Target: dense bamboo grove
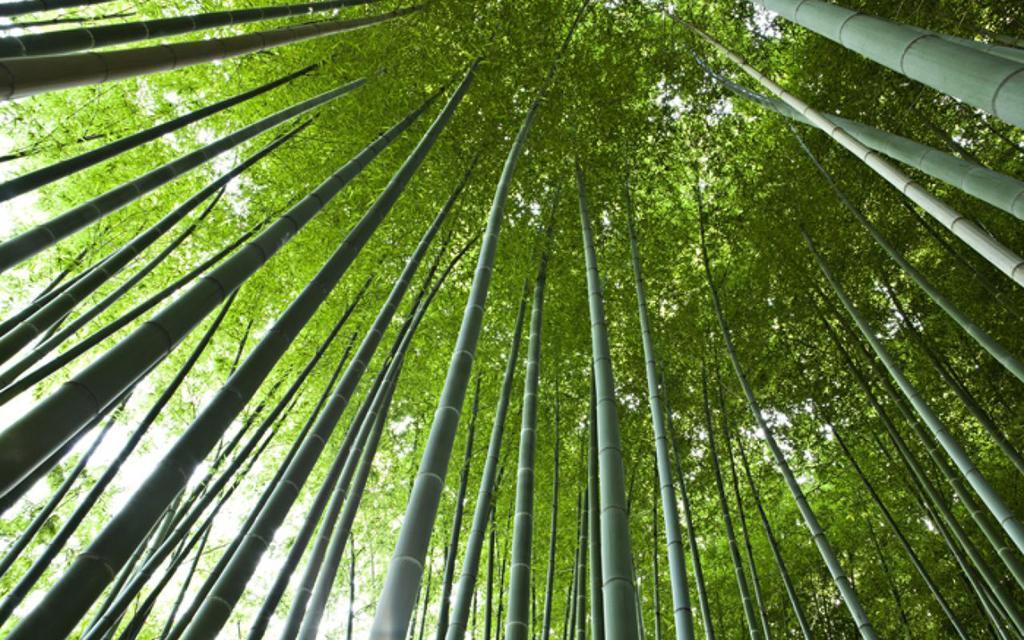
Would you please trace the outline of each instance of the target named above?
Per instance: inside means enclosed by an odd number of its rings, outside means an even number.
[[[1012,0],[770,0],[469,2],[14,0],[0,5],[0,636],[13,638],[486,640],[1024,638],[1024,228],[1024,6]]]

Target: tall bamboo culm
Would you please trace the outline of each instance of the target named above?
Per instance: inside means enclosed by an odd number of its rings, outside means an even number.
[[[504,163],[488,215],[483,242],[455,347],[414,487],[377,607],[370,635],[371,640],[402,640],[408,627],[412,604],[422,576],[423,560],[431,535],[444,482],[475,353],[494,264],[498,238],[513,176],[538,110],[576,29],[590,2],[586,0],[577,14],[536,96],[530,104]],[[463,626],[455,631],[460,638],[465,631]]]
[[[535,284],[530,324],[523,397],[514,516],[512,551],[509,580],[508,614],[505,635],[506,640],[527,640],[529,636],[529,590],[531,575],[533,534],[537,409],[540,386],[540,365],[542,340],[543,306],[547,259],[546,253],[542,258]]]
[[[526,282],[520,301],[498,403],[496,408],[484,466],[482,473],[461,571],[455,590],[455,597],[451,607],[451,617],[445,640],[463,640],[467,631],[473,595],[476,590],[476,583],[485,534],[491,521],[489,556],[493,556],[495,491],[499,474],[498,468],[504,428],[511,396],[526,310],[528,286]],[[490,638],[493,577],[493,560],[488,563],[486,592],[485,637]]]
[[[305,442],[286,472],[282,484],[277,487],[258,517],[252,529],[183,635],[186,640],[193,640],[215,636],[226,621],[256,567],[256,562],[297,497],[293,487],[302,487],[332,433],[362,371],[343,376],[338,390],[311,432],[316,436]],[[333,268],[334,282],[347,269],[376,227],[390,211],[452,117],[472,83],[478,62],[474,61],[444,107],[364,216],[371,223],[358,225],[327,263],[321,273]],[[408,285],[408,280],[447,213],[445,208],[435,219],[411,258],[396,289],[403,295]],[[359,357],[357,366],[365,367],[370,359]]]
[[[657,477],[660,489],[661,507],[664,523],[672,595],[676,640],[693,640],[694,634],[692,614],[684,553],[667,436],[664,423],[661,390],[657,376],[655,351],[647,313],[646,288],[643,279],[628,178],[626,184],[627,211],[632,263],[637,298],[652,423],[654,433]]]
[[[606,328],[602,288],[594,245],[582,168],[577,161],[575,167],[585,260],[591,330],[592,355],[596,397],[598,458],[601,506],[601,548],[603,581],[602,592],[606,637],[618,640],[633,640],[638,638],[637,619],[638,615],[627,509],[621,441],[615,395],[615,385],[611,365],[609,341]]]

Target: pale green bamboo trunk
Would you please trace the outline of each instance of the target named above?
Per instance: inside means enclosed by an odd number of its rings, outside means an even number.
[[[559,384],[560,378],[556,373],[554,407],[554,422],[553,426],[554,438],[551,515],[547,566],[540,640],[550,640],[552,625],[552,610],[554,591],[554,579],[556,559],[556,549],[558,522],[559,470],[561,440],[560,435],[560,391]]]
[[[582,169],[577,161],[576,175],[586,268],[596,400],[599,459],[601,546],[603,584],[602,593],[606,638],[618,640],[632,640],[638,637],[636,596],[631,549],[619,424],[615,396],[615,385],[611,365],[609,341],[606,328],[602,289],[591,227]]]
[[[505,161],[491,204],[484,237],[456,343],[421,464],[377,607],[370,635],[370,640],[401,640],[408,627],[412,604],[422,576],[423,558],[432,533],[438,507],[480,332],[495,259],[498,238],[513,176],[539,107],[557,72],[561,60],[589,4],[588,0],[577,14],[564,39],[561,47],[534,99],[530,104]],[[470,596],[466,593],[466,614],[459,629],[453,629],[457,638],[464,634]]]
[[[467,249],[468,245],[463,250],[458,252],[431,288],[425,297],[417,301],[411,320],[393,356],[393,365],[389,368],[383,384],[388,388],[386,397],[377,399],[368,420],[374,426],[352,483],[339,481],[336,498],[344,500],[344,508],[341,512],[339,522],[332,535],[324,534],[325,539],[331,537],[323,561],[315,564],[310,561],[309,574],[315,578],[315,582],[307,583],[310,587],[309,603],[301,617],[301,627],[297,629],[298,637],[304,640],[315,640],[342,559],[363,494],[377,449],[394,390],[412,339],[431,303],[453,269]],[[349,464],[354,465],[359,455],[358,449],[349,454]],[[297,614],[302,613],[296,605],[299,598],[295,598],[292,609]],[[445,557],[450,556],[450,550],[446,550]],[[424,631],[421,626],[421,640]]]
[[[692,613],[681,532],[679,526],[679,515],[674,487],[668,442],[664,424],[661,391],[657,377],[655,352],[647,312],[646,290],[641,269],[639,251],[632,211],[632,202],[627,179],[626,192],[631,254],[644,353],[649,402],[655,442],[656,468],[665,530],[676,636],[677,640],[694,640]]]
[[[710,605],[703,573],[696,533],[686,486],[686,481],[676,442],[677,437],[672,426],[672,413],[671,406],[666,395],[665,417],[668,430],[671,440],[676,476],[679,483],[680,499],[683,509],[684,522],[686,527],[690,553],[694,571],[694,578],[697,591],[701,614],[701,619],[706,640],[715,640],[715,635]],[[661,385],[664,389],[664,380]]]
[[[533,534],[537,409],[540,386],[540,365],[542,346],[543,307],[547,258],[546,253],[542,258],[535,285],[524,384],[515,503],[511,565],[509,574],[508,609],[505,636],[506,640],[527,640],[529,636],[529,591],[531,574]]]
[[[1007,59],[972,46],[967,46],[923,29],[891,22],[820,0],[752,0],[757,4],[836,42],[878,63],[935,89],[995,115],[1015,126],[1024,127],[1024,62]]]
[[[455,569],[458,557],[458,552],[465,507],[465,499],[468,487],[468,482],[473,453],[473,449],[479,406],[480,378],[477,377],[475,387],[470,420],[466,440],[465,450],[456,501],[456,510],[453,519],[452,529],[445,561],[439,614],[437,628],[435,634],[435,640],[444,640],[450,620],[451,595],[454,582]]]
[[[491,555],[493,556],[493,509],[502,439],[512,388],[525,317],[527,284],[524,288],[516,318],[507,364],[496,410],[484,466],[482,473],[460,577],[455,592],[455,598],[451,608],[451,618],[445,640],[462,640],[466,633],[487,525],[491,520]],[[493,574],[492,562],[488,563],[487,597],[485,627],[485,637],[489,637],[491,628],[491,610]]]
[[[601,506],[598,473],[599,464],[598,459],[596,401],[593,373],[591,368],[588,431],[589,440],[587,470],[587,484],[586,489],[591,507],[588,514],[588,523],[590,544],[588,545],[590,577],[590,606],[591,636],[592,640],[605,640],[605,620],[603,594],[602,590],[604,581],[601,566],[601,555],[602,551],[600,517]]]

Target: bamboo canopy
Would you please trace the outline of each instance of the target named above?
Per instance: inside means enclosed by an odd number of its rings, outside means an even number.
[[[0,5],[0,619],[2,638],[148,639],[607,640],[842,638],[1024,639],[1024,252],[1024,10],[1019,1],[693,0],[689,2],[377,2],[370,0],[204,0],[203,4],[121,0],[12,0]]]

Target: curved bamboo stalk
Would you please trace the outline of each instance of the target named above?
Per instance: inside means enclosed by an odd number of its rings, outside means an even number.
[[[657,468],[655,464],[654,478],[651,507],[651,550],[652,576],[652,590],[654,629],[655,640],[662,640],[662,624],[660,590],[660,568],[658,560],[658,510],[657,506],[658,498],[658,485]]]
[[[341,21],[326,21],[208,40],[200,40],[105,52],[92,52],[4,59],[0,61],[0,101],[10,100],[66,88],[92,85],[159,72],[182,68],[216,60],[222,60],[289,44],[384,23],[416,11],[420,7],[409,7],[380,15]]]
[[[310,65],[297,71],[247,91],[190,112],[183,115],[80,154],[0,183],[0,203],[61,179],[111,158],[238,104],[242,103],[307,74],[317,67]]]
[[[713,279],[704,236],[704,219],[701,211],[700,219],[701,255],[715,313],[723,339],[738,380],[742,388],[751,412],[758,426],[763,432],[772,454],[820,553],[863,640],[876,640],[877,636],[852,585],[843,570],[830,544],[776,440],[772,429],[765,420],[753,391],[739,362]],[[699,204],[700,194],[698,188],[697,196]]]
[[[37,637],[70,627],[90,604],[90,595],[105,582],[93,579],[89,590],[76,585],[88,575],[109,575],[107,567],[120,565],[125,557],[126,537],[122,529],[138,531],[141,523],[155,519],[188,477],[191,471],[207,454],[268,373],[364,245],[389,207],[373,207],[352,229],[339,249],[275,324],[273,328],[165,456],[124,509],[105,528],[36,609],[14,630],[12,637]],[[118,362],[126,351],[131,363],[158,359],[208,312],[209,307],[233,290],[267,260],[363,168],[433,102],[433,96],[336,172],[257,238],[170,305],[0,435],[0,441],[31,442],[29,451],[44,451],[53,445],[38,441],[38,421],[56,409],[64,419],[42,421],[55,429],[58,442],[75,432],[79,418],[91,414],[107,392],[121,381],[131,382],[137,374]],[[104,383],[82,404],[81,394],[92,387],[93,378]],[[35,466],[24,454],[17,459],[18,468]],[[54,615],[58,609],[67,615]]]
[[[5,271],[84,228],[100,220],[146,194],[192,170],[250,139],[316,107],[348,93],[364,84],[365,80],[360,79],[346,84],[276,112],[215,141],[183,155],[134,179],[120,185],[39,225],[0,243],[0,272]]]
[[[626,184],[626,196],[632,264],[637,297],[648,388],[648,394],[655,440],[656,468],[664,523],[673,603],[673,610],[677,640],[694,640],[692,613],[683,547],[679,524],[679,516],[672,474],[667,437],[665,431],[661,392],[657,377],[655,352],[647,312],[646,289],[641,271],[640,258],[628,181],[627,177]]]
[[[800,230],[818,266],[828,281],[836,295],[892,378],[947,454],[1019,551],[1024,551],[1024,528],[999,494],[988,482],[959,443],[903,374],[899,367],[847,296],[843,287],[834,276],[805,229]],[[1000,552],[1001,557],[1007,553]]]
[[[160,637],[165,636],[168,632],[173,624],[179,610],[183,603],[189,587],[194,576],[200,560],[202,556],[202,550],[208,541],[208,533],[211,528],[207,528],[207,533],[195,554],[194,559],[188,570],[173,604],[161,632]]]
[[[577,514],[575,519],[577,524],[575,535],[575,547],[573,555],[570,586],[568,592],[568,600],[565,607],[566,617],[563,627],[562,640],[576,640],[575,626],[577,621],[576,610],[578,602],[577,594],[579,586],[578,574],[579,568],[579,557],[582,552],[579,545],[579,539],[581,535],[582,517],[583,513],[582,504],[583,497],[582,492],[577,498]]]
[[[535,473],[537,406],[540,389],[540,363],[542,347],[543,305],[546,279],[547,253],[542,256],[535,284],[529,334],[524,385],[513,526],[507,622],[505,633],[506,640],[527,640],[529,636],[529,589],[531,574],[534,507],[534,479]]]
[[[375,639],[404,638],[412,611],[411,606],[420,582],[426,545],[419,532],[410,524],[432,531],[442,487],[436,482],[445,475],[479,336],[504,208],[515,167],[527,137],[538,104],[536,100],[529,110],[506,161],[494,198],[459,334],[419,472],[416,477],[404,522],[378,605],[370,637]]]
[[[514,326],[511,344],[498,403],[496,408],[484,466],[482,473],[460,576],[451,608],[451,618],[445,640],[463,640],[469,619],[469,611],[475,588],[485,533],[491,520],[491,531],[489,557],[492,558],[494,534],[493,515],[499,462],[503,433],[509,405],[525,316],[527,284],[525,284]],[[493,562],[489,562],[484,638],[490,638],[493,582]]]
[[[257,565],[257,561],[298,496],[294,488],[303,486],[336,426],[367,363],[379,340],[376,335],[364,340],[353,363],[340,382],[338,388],[311,432],[313,437],[306,440],[240,546],[184,632],[183,637],[189,640],[215,636],[226,621]],[[454,114],[472,81],[477,62],[474,62],[443,108],[382,192],[303,293],[307,291],[315,309],[346,270],[397,200]],[[378,319],[388,321],[408,287],[407,277],[397,284],[387,302],[388,307]],[[410,269],[401,275],[410,277],[418,265],[426,246],[418,246]],[[298,298],[290,308],[300,309],[301,302]]]
[[[115,395],[134,381],[149,366],[163,357],[208,313],[267,261],[393,140],[415,121],[435,98],[431,98],[375,140],[243,248],[213,270],[181,296],[121,341],[88,367],[62,386],[0,434],[0,489],[7,489],[75,433]],[[380,221],[369,215],[351,231],[356,248],[366,241],[366,233]],[[227,393],[232,414],[241,409],[233,393]],[[167,473],[181,481],[178,471],[168,466]],[[217,417],[222,409],[215,404],[209,414]],[[248,388],[256,378],[240,379]],[[299,308],[293,314],[312,312]],[[315,286],[308,295],[319,295]],[[275,353],[286,345],[275,344]]]
[[[267,432],[258,431],[250,438],[249,445],[259,444],[255,446],[245,446],[235,461],[243,461],[234,474],[234,479],[231,484],[219,497],[210,512],[204,519],[199,528],[187,541],[182,540],[167,566],[160,580],[150,591],[142,604],[137,606],[135,613],[118,640],[133,640],[143,628],[146,620],[152,611],[157,599],[193,548],[197,548],[196,558],[184,583],[178,599],[179,604],[191,579],[191,575],[206,544],[213,521],[246,477],[248,473],[275,436],[277,424]],[[169,626],[173,620],[174,610],[165,626]],[[90,627],[88,634],[96,634],[95,630]]]
[[[170,37],[213,28],[299,16],[306,16],[350,6],[369,3],[374,0],[330,0],[287,5],[275,5],[242,9],[218,11],[199,14],[79,28],[11,36],[0,40],[0,58],[10,58],[59,54],[121,45],[145,40]]]
[[[606,636],[618,640],[636,640],[638,632],[636,595],[625,490],[624,474],[618,416],[616,407],[614,378],[611,365],[609,341],[606,328],[602,288],[592,234],[582,168],[577,160],[575,168],[587,280],[597,418],[597,441],[599,452],[600,511],[604,617]]]
[[[312,534],[317,521],[325,506],[328,496],[327,491],[318,492],[310,509],[310,514],[316,514],[315,518],[309,516],[297,535],[283,567],[280,571],[277,579],[271,587],[249,633],[248,640],[260,640],[263,636],[270,619],[287,586],[288,578],[298,564]],[[348,348],[345,356],[335,369],[308,421],[306,427],[311,427],[341,371],[341,364],[347,358]],[[324,485],[327,486],[333,483],[335,470],[333,465],[324,479]],[[357,334],[353,334],[349,344],[350,349]],[[162,635],[167,635],[171,628],[170,623]],[[244,527],[239,532],[241,537],[249,527]],[[355,420],[361,420],[361,414],[357,414]],[[308,430],[304,427],[303,434]],[[337,326],[340,330],[340,321]],[[270,493],[265,492],[268,498]],[[302,440],[304,436],[297,439]]]
[[[949,37],[918,28],[891,22],[819,0],[752,0],[757,4],[905,76],[995,115],[1011,124],[1024,128],[1024,62],[1008,59],[960,42],[950,41]]]
[[[941,444],[937,441],[912,404],[908,402],[902,390],[890,380],[891,374],[886,366],[871,356],[866,347],[858,341],[857,345],[865,359],[873,370],[886,393],[923,446],[927,454],[949,485],[1000,560],[1010,573],[1019,587],[1024,589],[1024,565],[986,515],[986,508],[979,503],[954,467],[940,449]],[[856,331],[846,322],[843,327],[854,336],[858,335],[859,326]],[[995,593],[1000,586],[986,583]],[[1012,608],[1001,600],[1000,605],[1008,611]],[[1020,612],[1007,615],[1020,619]],[[895,439],[900,437],[894,432],[889,436]],[[846,318],[840,316],[841,322]]]
[[[827,119],[820,113],[748,64],[745,59],[727,49],[710,36],[694,26],[686,24],[689,29],[711,44],[726,57],[740,67],[770,92],[774,94],[849,151],[915,203],[1017,284],[1024,286],[1024,259],[984,231],[980,227],[912,180],[904,172]],[[1024,72],[1019,85],[1024,92]],[[1024,106],[1024,96],[1020,102]]]

